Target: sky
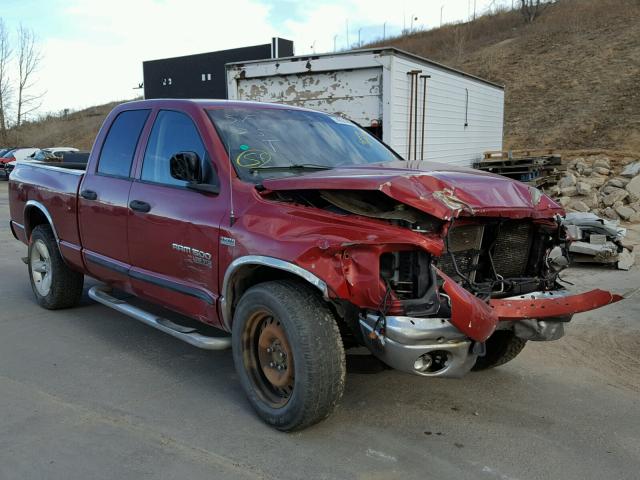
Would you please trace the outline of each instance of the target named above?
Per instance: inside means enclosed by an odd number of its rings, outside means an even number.
[[[284,0],[0,0],[0,17],[13,33],[20,24],[35,31],[43,56],[33,93],[44,93],[42,106],[37,113],[58,112],[64,109],[75,110],[116,100],[126,100],[142,95],[142,91],[134,88],[142,81],[142,61],[268,43],[274,35],[293,40],[296,54],[329,52],[357,46],[358,38],[363,43],[391,35],[398,35],[403,29],[426,29],[440,26],[441,16],[443,23],[466,21],[473,14],[474,4],[478,15],[494,5],[511,5],[511,0],[317,0],[311,2]]]

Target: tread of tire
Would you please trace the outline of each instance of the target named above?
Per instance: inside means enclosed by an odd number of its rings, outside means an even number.
[[[477,371],[494,368],[505,364],[512,360],[522,351],[528,341],[515,336],[513,332],[505,331],[499,331],[493,334],[500,336],[494,339],[493,345],[489,343],[492,339],[487,342],[487,356],[478,358],[472,370]],[[492,346],[496,350],[490,352]]]
[[[39,304],[43,307],[51,310],[69,308],[77,305],[81,298],[83,290],[84,277],[81,273],[71,270],[64,261],[59,251],[55,237],[50,226],[42,224],[35,227],[31,235],[31,242],[40,237],[45,243],[50,255],[54,277],[52,285],[52,290],[47,297],[43,297],[36,293],[36,298]]]
[[[307,376],[305,384],[297,386],[305,390],[302,418],[295,419],[292,426],[285,424],[280,425],[274,424],[276,428],[287,431],[300,430],[310,426],[329,416],[336,407],[343,393],[346,374],[346,363],[342,341],[337,323],[331,312],[318,296],[316,292],[303,283],[290,280],[279,280],[262,283],[250,288],[244,295],[264,289],[282,304],[286,304],[293,317],[306,320],[297,323],[298,333],[302,340]]]

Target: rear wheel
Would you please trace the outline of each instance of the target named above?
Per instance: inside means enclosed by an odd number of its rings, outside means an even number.
[[[526,344],[526,340],[516,337],[512,331],[504,330],[498,330],[485,342],[486,352],[485,356],[478,357],[472,370],[476,371],[490,369],[504,364],[512,360],[522,351]]]
[[[31,235],[28,253],[28,263],[31,286],[37,301],[42,307],[49,309],[59,309],[73,307],[79,302],[83,289],[84,276],[80,273],[72,270],[67,266],[62,258],[54,235],[49,225],[37,225]]]
[[[283,431],[299,430],[309,426],[327,417],[337,405],[343,393],[345,377],[345,357],[342,342],[336,321],[331,312],[313,290],[301,283],[290,281],[274,281],[260,284],[251,288],[242,296],[234,315],[232,338],[235,367],[251,405],[265,422]]]

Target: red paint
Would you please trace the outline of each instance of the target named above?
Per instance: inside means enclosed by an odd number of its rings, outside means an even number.
[[[489,305],[473,295],[455,282],[440,270],[436,269],[437,273],[444,281],[442,288],[446,294],[450,297],[451,303],[451,323],[462,332],[470,338],[479,342],[483,342],[491,336],[495,330],[498,322],[498,317]]]
[[[540,319],[566,316],[596,309],[620,301],[624,297],[599,289],[589,291],[579,294],[554,298],[534,299],[526,299],[526,295],[521,299],[492,299],[489,303],[494,312],[500,320]]]
[[[410,162],[398,161],[381,164],[354,166],[310,173],[303,176],[264,180],[263,184],[267,189],[276,190],[338,189],[371,190],[379,190],[397,200],[441,219],[448,219],[463,214],[479,216],[518,218],[550,218],[563,212],[562,208],[548,197],[543,195],[537,205],[532,201],[530,189],[527,185],[491,173],[457,167],[439,163],[410,161]],[[454,204],[455,200],[447,202],[447,197],[460,200]]]
[[[26,241],[32,228],[25,213],[26,201],[33,200],[45,205],[52,218],[65,260],[74,268],[137,295],[203,321],[221,326],[219,315],[220,289],[228,266],[234,259],[247,255],[260,255],[284,260],[304,268],[326,282],[329,297],[346,300],[362,309],[379,310],[386,288],[380,278],[379,257],[384,252],[420,248],[437,257],[443,253],[443,232],[419,233],[375,219],[354,215],[343,215],[311,207],[271,200],[269,194],[279,190],[330,189],[378,190],[392,198],[444,220],[460,216],[460,222],[472,221],[474,216],[502,216],[512,218],[534,218],[553,225],[553,217],[563,210],[544,194],[535,205],[528,186],[488,173],[439,164],[408,162],[348,167],[264,181],[266,191],[259,193],[253,185],[238,179],[206,110],[235,102],[175,100],[151,100],[120,105],[109,115],[97,137],[84,176],[18,163],[9,185],[11,219],[26,228],[19,236]],[[140,181],[142,160],[154,119],[161,108],[187,113],[197,127],[219,180],[220,194],[205,194],[190,190],[149,184]],[[97,161],[109,127],[120,111],[143,108],[152,110],[138,142],[129,180],[96,175]],[[445,283],[443,289],[452,299],[453,323],[468,336],[481,342],[493,332],[498,318],[529,314],[495,302],[493,309],[441,273]],[[210,253],[213,261],[210,270],[187,262],[184,255],[172,248],[173,242]],[[142,200],[152,205],[150,213],[134,212],[127,207],[131,200]],[[198,292],[195,296],[164,288],[156,283],[168,282]],[[388,314],[402,313],[401,303],[391,295]],[[292,107],[236,102],[246,108],[287,108]],[[98,200],[85,200],[77,195],[84,190],[95,190]],[[95,264],[95,259],[112,262],[121,272]],[[233,238],[235,247],[220,245],[219,237]],[[127,271],[154,279],[155,284],[127,275]],[[230,223],[230,193],[232,189],[235,224]],[[605,304],[596,301],[580,306],[581,311]]]

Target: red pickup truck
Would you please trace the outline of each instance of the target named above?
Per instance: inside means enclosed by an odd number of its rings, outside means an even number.
[[[17,239],[28,245],[28,271],[36,300],[48,310],[75,306],[82,295],[84,274],[102,281],[88,292],[93,299],[196,346],[211,349],[232,348],[237,373],[251,403],[263,420],[281,430],[301,429],[327,417],[341,399],[345,378],[345,349],[364,346],[390,367],[426,377],[455,377],[510,362],[530,340],[555,340],[572,316],[622,299],[601,289],[571,296],[560,286],[558,274],[566,264],[564,231],[560,224],[563,209],[533,187],[499,176],[443,164],[405,161],[369,133],[341,117],[288,106],[224,101],[151,100],[122,104],[110,113],[99,133],[86,166],[19,163],[10,178],[11,229]],[[129,299],[131,295],[186,316],[184,324],[153,313]]]

